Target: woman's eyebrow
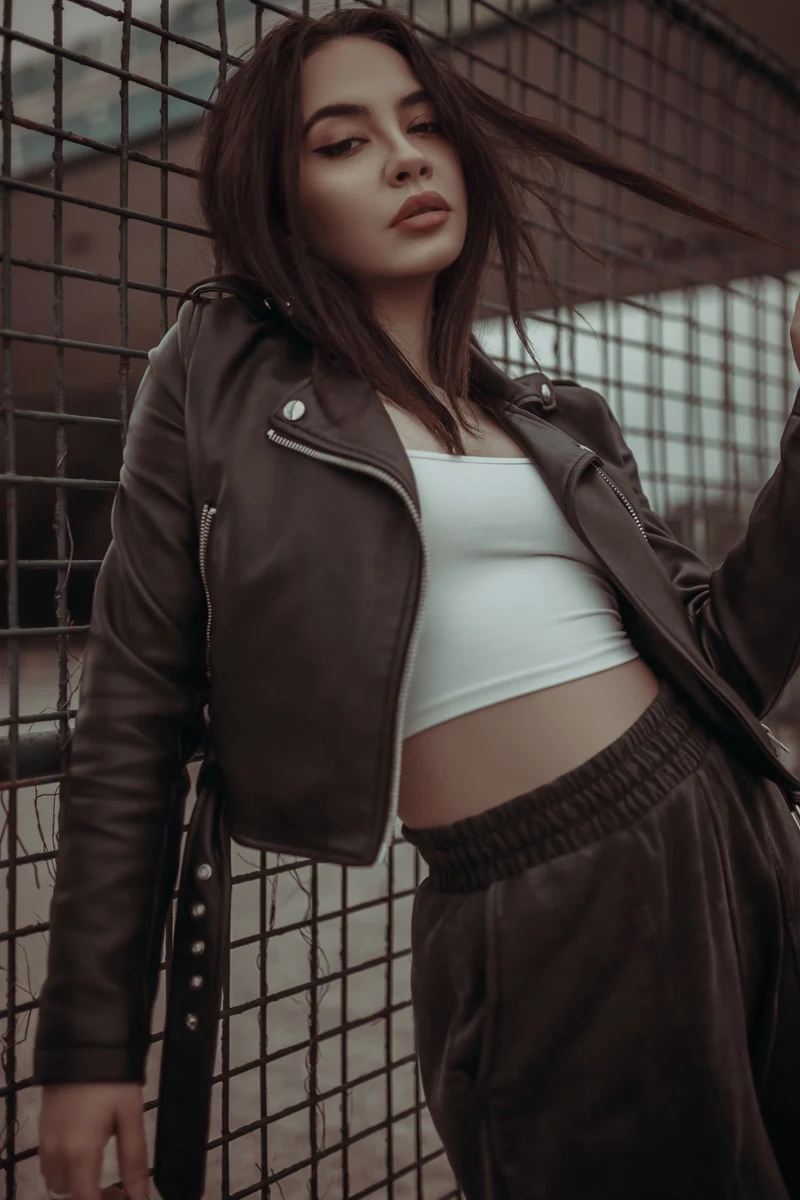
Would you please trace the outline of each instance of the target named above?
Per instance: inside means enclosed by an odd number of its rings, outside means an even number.
[[[321,107],[308,119],[303,128],[301,138],[305,138],[315,123],[327,116],[350,116],[363,115],[369,111],[366,105],[350,103],[336,103]],[[397,104],[398,111],[409,108],[421,102],[430,100],[430,94],[424,88],[415,90],[399,100]]]

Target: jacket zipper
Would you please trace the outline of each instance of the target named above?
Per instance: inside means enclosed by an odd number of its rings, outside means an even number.
[[[620,489],[596,463],[592,463],[599,475],[604,479],[620,498],[627,508],[636,523],[637,527],[645,539],[649,543],[646,532],[643,525],[630,502]],[[589,451],[594,454],[595,452],[590,450],[590,448],[579,443],[581,448]]]
[[[646,532],[632,505],[619,488],[596,464],[592,463],[600,476],[608,483],[621,499],[633,517],[641,533],[649,543]],[[779,748],[787,753],[791,753],[790,749],[775,736],[767,724],[761,721],[761,725],[767,733],[777,757]],[[578,443],[579,447],[594,454],[590,447]],[[792,814],[799,825],[800,823],[794,810]]]
[[[206,669],[209,682],[211,678],[210,663],[210,642],[212,613],[211,600],[207,577],[207,553],[208,543],[212,521],[217,511],[216,507],[207,501],[203,506],[201,513],[199,544],[199,559],[200,571],[206,598],[207,610],[206,639]]]
[[[287,439],[268,428],[267,435],[270,440],[283,446],[294,449],[310,457],[342,466],[381,479],[400,495],[412,516],[419,534],[422,548],[422,574],[418,604],[402,677],[395,730],[393,772],[390,796],[390,808],[378,856],[374,865],[381,865],[385,863],[393,836],[397,813],[403,725],[413,664],[418,644],[427,590],[427,546],[420,517],[409,492],[387,472],[346,458],[314,450],[300,443]]]

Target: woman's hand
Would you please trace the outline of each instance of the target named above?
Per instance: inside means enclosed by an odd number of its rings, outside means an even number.
[[[790,338],[796,364],[800,370],[800,296],[798,296],[794,316],[790,328]]]
[[[43,1086],[39,1125],[39,1154],[41,1170],[48,1188],[59,1193],[70,1193],[72,1200],[103,1200],[122,1194],[115,1188],[101,1190],[100,1183],[106,1143],[116,1136],[117,1154],[124,1194],[131,1200],[148,1200],[148,1155],[143,1116],[143,1088],[137,1083],[67,1083]]]

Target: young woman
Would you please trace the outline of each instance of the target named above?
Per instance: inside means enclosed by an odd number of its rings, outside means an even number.
[[[747,533],[714,571],[677,540],[649,506],[620,428],[600,394],[538,371],[514,381],[487,360],[471,333],[483,275],[497,247],[515,326],[527,348],[517,289],[520,244],[532,270],[544,270],[523,218],[526,193],[549,202],[535,172],[562,159],[723,228],[751,232],[479,90],[424,47],[396,13],[354,9],[277,24],[223,91],[207,126],[200,177],[203,208],[224,274],[194,292],[151,357],[130,421],[109,550],[99,575],[61,825],[48,966],[36,1038],[35,1081],[43,1086],[39,1156],[50,1194],[97,1200],[102,1148],[116,1132],[123,1183],[134,1200],[148,1190],[141,1093],[167,908],[175,886],[189,759],[202,741],[205,753],[182,868],[162,1063],[155,1179],[164,1200],[201,1198],[230,884],[230,842],[352,866],[383,861],[398,817],[431,869],[414,900],[412,988],[420,1067],[431,1114],[467,1200],[800,1197],[800,830],[791,818],[800,783],[783,765],[762,720],[799,663],[800,632],[800,394],[781,440],[781,463],[756,502]]]

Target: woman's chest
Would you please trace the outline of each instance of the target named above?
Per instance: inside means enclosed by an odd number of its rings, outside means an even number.
[[[506,457],[525,458],[527,453],[484,411],[472,402],[470,409],[473,420],[478,428],[475,434],[461,428],[466,456],[487,457]],[[416,418],[381,395],[384,406],[406,450],[418,450],[444,453],[444,447]]]

